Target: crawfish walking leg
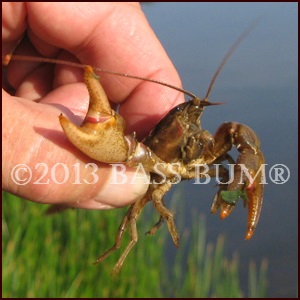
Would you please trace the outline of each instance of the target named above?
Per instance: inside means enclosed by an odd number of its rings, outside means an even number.
[[[96,264],[102,261],[112,253],[120,248],[124,232],[126,231],[129,224],[130,228],[130,232],[131,240],[125,249],[115,266],[113,272],[118,273],[126,257],[130,251],[137,241],[138,237],[136,225],[136,221],[145,205],[149,200],[149,194],[147,193],[146,195],[135,203],[131,205],[129,209],[124,217],[120,226],[119,227],[115,241],[115,244],[101,255],[96,261],[95,264]]]
[[[118,273],[120,270],[128,254],[136,243],[137,243],[138,239],[138,235],[136,223],[136,217],[134,216],[130,216],[129,223],[130,227],[130,231],[131,239],[129,243],[126,247],[115,266],[113,270],[114,273]]]
[[[147,232],[146,231],[146,235],[154,235],[156,232],[160,227],[164,220],[164,219],[161,215],[157,223]]]
[[[120,225],[116,236],[114,245],[103,253],[96,261],[94,264],[100,263],[102,261],[107,257],[113,252],[120,248],[122,240],[123,235],[127,228],[129,219],[133,206],[132,204],[123,219],[121,224]]]
[[[153,191],[152,196],[153,204],[156,209],[165,220],[166,220],[168,228],[174,243],[178,248],[179,244],[179,235],[178,235],[174,220],[174,214],[164,205],[162,197],[171,188],[171,184],[169,183],[166,183],[162,184],[157,188]]]
[[[114,273],[118,273],[124,262],[128,254],[136,243],[137,243],[138,239],[138,234],[137,229],[136,222],[141,212],[146,204],[149,200],[149,193],[147,193],[144,197],[131,206],[131,210],[130,211],[127,215],[130,228],[130,233],[131,239],[129,243],[126,247],[115,266],[113,270]]]

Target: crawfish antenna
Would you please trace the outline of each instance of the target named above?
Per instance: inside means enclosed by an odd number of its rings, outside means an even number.
[[[64,61],[53,58],[38,57],[34,56],[14,55],[10,53],[6,55],[2,55],[2,64],[6,66],[8,65],[10,61],[14,60],[23,61],[37,62],[57,64],[64,65],[81,68],[83,69],[87,67],[89,65],[68,61]],[[183,93],[193,98],[197,97],[192,93],[186,90],[164,82],[158,80],[147,78],[141,76],[137,76],[125,73],[111,71],[96,67],[93,67],[94,70],[111,75],[120,76],[135,79],[146,81],[165,86]]]
[[[212,79],[208,89],[205,98],[204,97],[203,101],[208,101],[208,98],[212,90],[214,84],[219,74],[223,67],[226,63],[232,54],[235,50],[240,44],[250,33],[256,26],[259,21],[260,21],[261,17],[258,17],[258,18],[254,20],[250,26],[243,32],[233,44],[224,57],[219,66]]]
[[[117,72],[106,70],[99,68],[98,69],[97,67],[93,69],[95,70],[106,73],[107,74],[125,77],[146,81],[161,85],[176,90],[185,94],[193,98],[196,98],[196,96],[192,93],[186,90],[175,86],[161,81],[159,80],[152,79],[139,76],[132,75],[130,74]]]

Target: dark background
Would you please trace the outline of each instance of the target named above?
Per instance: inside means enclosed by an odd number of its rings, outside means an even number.
[[[265,155],[267,166],[267,181],[261,218],[254,236],[250,241],[243,241],[246,229],[247,212],[240,203],[229,218],[221,222],[218,216],[210,216],[209,210],[215,189],[212,184],[208,186],[193,185],[192,182],[185,183],[184,203],[186,214],[186,226],[190,226],[190,213],[194,210],[206,215],[208,240],[214,242],[220,232],[227,237],[227,250],[229,255],[236,251],[240,254],[242,284],[246,285],[249,262],[252,257],[258,265],[263,258],[267,258],[269,263],[268,277],[269,281],[269,297],[295,297],[297,293],[298,239],[298,177],[298,161],[297,157],[298,133],[298,105],[297,101],[298,83],[297,73],[298,59],[298,8],[296,3],[143,3],[143,9],[156,33],[176,67],[182,79],[184,88],[204,98],[210,81],[220,62],[226,52],[236,39],[257,17],[262,16],[261,20],[254,30],[238,48],[232,56],[221,73],[210,96],[210,101],[225,102],[222,106],[207,108],[202,119],[202,126],[213,134],[224,121],[235,121],[246,124],[256,131],[261,141],[261,147]],[[270,179],[268,172],[274,164],[284,164],[290,169],[290,178],[286,184],[274,184]],[[170,256],[175,251],[170,240]]]

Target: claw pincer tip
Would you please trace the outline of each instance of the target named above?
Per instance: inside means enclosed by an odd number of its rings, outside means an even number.
[[[220,219],[222,219],[222,220],[229,216],[229,214],[228,210],[225,209],[221,211],[220,215]]]
[[[220,219],[222,219],[222,220],[228,217],[231,213],[234,207],[234,205],[224,205],[226,206],[222,207],[220,214]]]
[[[252,228],[248,228],[245,238],[245,240],[246,240],[250,239],[253,235],[254,233],[254,229]]]

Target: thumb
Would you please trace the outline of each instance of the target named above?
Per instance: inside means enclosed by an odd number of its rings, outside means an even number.
[[[55,104],[52,99],[60,99],[61,95],[72,91],[74,103],[80,101],[75,97],[82,97],[83,86],[79,84],[72,84],[72,86],[64,86],[47,95],[40,104],[23,98],[11,96],[2,89],[2,107],[3,111],[2,132],[3,147],[2,158],[2,188],[7,191],[23,198],[33,201],[47,204],[62,203],[75,207],[94,209],[125,206],[139,199],[148,189],[147,176],[143,171],[136,175],[136,170],[128,168],[121,175],[116,173],[120,166],[112,166],[94,161],[89,158],[71,145],[65,136],[59,124],[58,117],[62,110],[59,101]]]

